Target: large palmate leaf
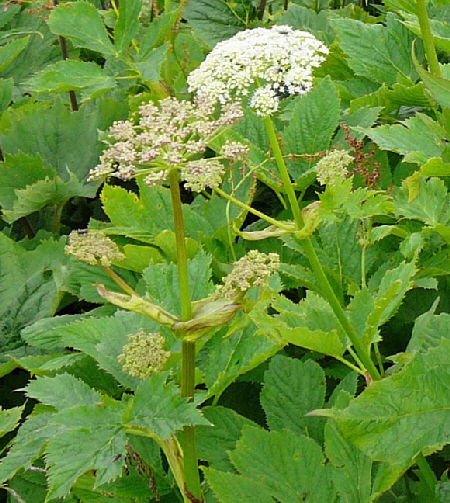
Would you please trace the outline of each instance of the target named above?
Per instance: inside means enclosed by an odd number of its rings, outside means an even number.
[[[340,114],[340,102],[337,91],[330,79],[326,78],[317,86],[304,96],[297,98],[292,111],[292,117],[288,125],[283,131],[282,136],[286,153],[297,155],[308,154],[313,155],[325,151],[329,148],[332,136],[338,125]],[[313,162],[300,159],[288,162],[288,167],[294,180],[301,176],[311,166]]]
[[[205,470],[206,479],[216,495],[222,503],[236,503],[233,497],[236,485],[243,485],[243,493],[247,494],[252,502],[264,501],[271,502],[270,497],[283,503],[302,500],[307,497],[311,503],[322,503],[326,501],[333,501],[336,495],[331,483],[330,467],[326,464],[320,447],[312,440],[300,435],[296,435],[288,430],[277,432],[268,432],[257,427],[245,426],[241,438],[237,441],[235,450],[229,453],[231,461],[240,474],[233,476],[210,468]],[[251,489],[255,492],[253,497]],[[262,499],[258,499],[261,493]]]
[[[393,14],[388,14],[386,27],[380,24],[372,25],[359,21],[342,18],[335,18],[330,20],[331,26],[338,36],[341,47],[348,58],[348,64],[356,74],[378,83],[392,85],[400,79],[410,79],[414,81],[417,76],[411,57],[411,47],[414,37]]]
[[[316,414],[333,418],[337,423],[344,436],[374,461],[381,461],[396,466],[402,470],[406,470],[421,452],[428,454],[441,448],[448,443],[448,426],[450,419],[448,403],[448,384],[450,380],[450,371],[448,363],[450,355],[450,340],[442,339],[440,344],[426,352],[417,354],[401,371],[374,383],[344,409],[331,409],[315,411]]]
[[[75,46],[89,49],[100,52],[105,56],[114,56],[116,51],[113,45],[109,40],[108,33],[97,9],[89,2],[81,1],[59,6],[53,9],[48,22],[49,26],[53,33],[64,36],[70,39]]]
[[[324,372],[318,364],[310,360],[303,362],[282,356],[277,354],[269,363],[269,369],[265,372],[263,389],[260,398],[266,417],[269,428],[273,431],[287,429],[299,435],[310,436],[320,443],[323,436],[323,423],[305,415],[312,410],[322,406],[325,398],[326,385]]]

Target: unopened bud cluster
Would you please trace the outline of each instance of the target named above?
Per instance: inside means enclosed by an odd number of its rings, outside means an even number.
[[[118,360],[124,371],[134,377],[139,377],[143,379],[149,377],[154,373],[160,372],[170,355],[170,352],[164,349],[165,339],[158,333],[147,333],[146,329],[141,329],[138,333],[127,335],[129,343],[123,347],[123,353],[118,356]]]
[[[143,104],[132,120],[115,122],[108,131],[107,140],[108,147],[100,158],[100,162],[90,173],[88,180],[94,180],[112,176],[125,180],[140,176],[144,177],[146,183],[150,186],[161,185],[166,179],[169,170],[176,169],[180,171],[181,180],[186,182],[186,186],[196,191],[201,191],[208,187],[215,188],[221,183],[224,169],[217,158],[197,159],[205,152],[208,143],[224,129],[242,118],[243,113],[239,102],[230,103],[221,108],[219,116],[215,118],[216,104],[207,98],[200,98],[193,103],[172,98],[167,98],[159,102],[158,106],[152,103]]]
[[[329,184],[338,178],[345,178],[348,174],[348,167],[355,159],[346,152],[348,151],[340,150],[334,150],[320,160],[315,166],[316,176],[320,184]]]
[[[223,284],[218,289],[216,295],[222,297],[233,299],[245,292],[252,287],[261,287],[265,285],[268,278],[279,269],[280,263],[280,259],[278,254],[274,253],[265,254],[255,250],[251,250],[236,262],[235,262],[232,270],[223,280]]]
[[[238,97],[249,96],[251,107],[255,109],[257,114],[264,116],[272,114],[278,109],[280,96],[308,93],[312,85],[312,75],[314,68],[319,67],[329,52],[327,48],[310,33],[293,29],[289,26],[275,26],[270,29],[258,28],[243,31],[229,39],[218,43],[202,64],[188,76],[189,91],[195,92],[201,97],[206,97],[224,104]]]
[[[98,265],[106,267],[110,267],[112,262],[124,260],[125,256],[114,242],[100,231],[94,230],[72,231],[69,236],[69,241],[65,248],[65,253],[73,256],[77,259],[93,266]]]

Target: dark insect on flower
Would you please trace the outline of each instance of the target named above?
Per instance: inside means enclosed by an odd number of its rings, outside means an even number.
[[[77,230],[78,235],[84,235],[88,234],[88,229],[81,229]]]

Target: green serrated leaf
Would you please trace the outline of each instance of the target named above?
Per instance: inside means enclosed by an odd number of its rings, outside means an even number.
[[[20,420],[22,413],[24,409],[24,405],[19,407],[14,407],[10,409],[5,409],[5,410],[0,407],[0,437],[3,437],[7,433],[14,430],[17,426]]]
[[[214,494],[218,497],[221,503],[236,503],[236,501],[244,501],[247,503],[273,503],[273,499],[270,492],[261,482],[256,479],[252,479],[233,473],[221,471],[210,468],[203,468],[208,485],[213,489]]]
[[[136,35],[140,27],[139,16],[142,6],[142,0],[127,0],[127,1],[119,3],[118,16],[114,29],[114,45],[117,50],[124,51]]]
[[[20,428],[11,448],[0,464],[0,483],[3,483],[12,477],[20,468],[28,468],[35,459],[39,457],[43,447],[46,443],[54,434],[55,430],[51,423],[52,413],[41,413],[27,418],[27,420]]]
[[[169,49],[168,44],[164,44],[152,49],[146,54],[145,59],[141,59],[139,62],[135,63],[135,67],[140,71],[143,81],[150,82],[157,82],[161,79],[161,75],[163,64],[166,61]]]
[[[26,47],[30,41],[30,37],[24,37],[12,41],[5,45],[0,48],[0,71],[2,71],[14,61],[17,57]]]
[[[69,38],[76,47],[82,47],[99,52],[105,56],[114,56],[116,51],[109,39],[108,34],[98,11],[90,2],[80,1],[65,5],[61,5],[53,9],[49,17],[48,23],[51,30],[55,34]]]
[[[61,374],[54,377],[44,377],[30,382],[26,388],[26,395],[37,400],[44,404],[52,406],[58,410],[84,405],[93,405],[101,400],[101,396],[86,384],[79,380],[68,374]]]
[[[12,78],[8,79],[0,78],[0,113],[4,111],[10,104],[12,100],[13,94],[14,82]]]
[[[122,417],[125,407],[120,403],[109,399],[107,404],[99,403],[95,405],[83,405],[76,408],[66,409],[56,414],[53,418],[53,423],[59,431],[49,442],[46,448],[46,463],[48,467],[48,476],[49,486],[48,497],[55,498],[65,496],[80,475],[90,470],[96,470],[96,485],[101,485],[120,476],[125,464],[126,443],[127,439],[122,424]]]
[[[170,438],[176,431],[180,431],[185,425],[208,425],[209,421],[202,416],[200,412],[196,409],[194,404],[189,402],[186,398],[181,398],[179,394],[179,389],[172,383],[167,383],[167,373],[160,373],[152,376],[140,384],[136,390],[128,421],[129,426],[145,430],[148,434],[164,440]]]
[[[3,151],[12,154],[18,154],[22,152],[31,156],[40,155],[45,165],[51,167],[64,182],[70,181],[71,173],[80,181],[86,178],[90,170],[96,165],[102,146],[97,137],[97,130],[100,126],[100,110],[84,106],[77,112],[71,112],[62,104],[52,105],[45,103],[31,104],[15,110],[10,107],[3,115],[3,119],[0,131],[0,139]]]
[[[331,417],[336,421],[345,437],[374,461],[382,461],[403,470],[407,469],[421,452],[428,454],[439,449],[448,442],[446,426],[449,420],[447,385],[449,376],[448,359],[450,355],[450,341],[443,338],[438,346],[424,353],[417,353],[412,361],[406,364],[400,372],[376,382],[369,387],[344,410],[331,409],[317,411],[317,414]]]
[[[214,0],[190,0],[187,3],[183,16],[188,22],[198,37],[207,43],[211,48],[219,42],[230,38],[240,31],[246,28],[245,24],[236,15],[227,3],[223,2],[217,2]]]
[[[392,85],[400,78],[415,80],[416,74],[411,56],[411,45],[414,37],[393,14],[388,13],[386,27],[380,24],[372,25],[355,20],[336,17],[330,20],[331,25],[337,34],[342,48],[348,57],[348,64],[356,74],[378,83]]]
[[[83,96],[87,99],[91,99],[115,87],[115,82],[114,78],[108,75],[96,64],[92,62],[86,62],[71,60],[65,60],[45,68],[45,69],[36,75],[27,83],[32,91],[43,93],[58,93],[83,90]]]
[[[277,354],[269,363],[269,368],[265,373],[263,389],[260,396],[260,401],[266,415],[267,422],[271,431],[279,431],[283,429],[287,429],[298,435],[304,435],[321,442],[323,435],[323,423],[304,416],[312,410],[323,406],[326,389],[325,374],[319,365],[311,360],[304,361],[296,360]]]
[[[252,480],[257,480],[265,490],[271,494],[274,499],[281,501],[300,501],[306,497],[313,503],[322,503],[326,501],[333,501],[336,493],[332,487],[329,466],[325,465],[321,448],[312,440],[285,430],[278,432],[270,432],[254,427],[244,427],[242,437],[236,442],[236,449],[230,453],[230,459],[237,470],[245,477]],[[225,487],[225,492],[231,489]]]
[[[197,426],[195,431],[199,434],[196,436],[197,452],[200,459],[208,462],[208,466],[221,470],[232,471],[233,468],[229,458],[228,452],[234,450],[236,442],[241,436],[244,425],[250,425],[255,424],[248,419],[227,408],[218,406],[206,407],[202,409],[204,416],[211,422],[211,426]]]
[[[321,151],[325,151],[329,148],[332,136],[339,123],[340,113],[340,102],[337,91],[330,79],[326,78],[317,86],[304,96],[296,98],[291,121],[282,133],[283,142],[287,153],[296,155],[309,154],[313,155]],[[294,180],[300,177],[306,170],[312,166],[312,161],[299,159],[295,161],[288,161],[288,167]]]
[[[418,184],[414,195],[411,198],[410,191],[406,182],[403,183],[401,188],[397,190],[394,200],[396,206],[397,214],[401,215],[407,218],[420,220],[431,227],[435,227],[439,224],[445,225],[449,223],[450,219],[450,199],[444,181],[437,178],[432,178],[428,181],[421,178],[417,180]]]
[[[208,388],[208,396],[219,395],[240,375],[245,373],[261,364],[281,349],[283,343],[270,341],[269,322],[266,327],[245,326],[235,330],[225,338],[222,331],[215,334],[207,343],[198,356],[198,364],[205,376],[205,381]],[[264,335],[268,333],[268,338]]]
[[[418,112],[415,116],[403,122],[402,125],[384,125],[370,130],[366,130],[366,134],[383,150],[390,150],[406,156],[405,161],[419,164],[423,164],[429,159],[435,157],[440,157],[446,145],[445,141],[446,133],[445,129],[432,119]]]

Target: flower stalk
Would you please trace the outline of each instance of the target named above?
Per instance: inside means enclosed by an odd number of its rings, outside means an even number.
[[[380,375],[370,356],[360,341],[354,328],[348,319],[341,305],[324,272],[310,238],[300,240],[306,256],[320,286],[322,294],[328,302],[350,340],[358,356],[371,378],[371,380],[376,380],[380,379]],[[279,172],[285,188],[294,218],[297,231],[301,230],[304,226],[304,222],[292,182],[285,163],[277,137],[273,123],[270,116],[265,116],[264,121],[270,144],[273,151]]]
[[[168,175],[174,219],[177,254],[177,264],[178,270],[181,314],[180,321],[189,321],[192,317],[192,304],[190,295],[188,269],[184,222],[183,216],[178,174],[178,170],[171,170]],[[181,488],[185,502],[189,503],[191,496],[202,502],[202,496],[198,468],[198,461],[195,440],[195,426],[185,426],[180,435],[180,441],[184,455],[184,471],[185,487]],[[181,376],[181,396],[192,400],[195,392],[195,342],[183,340],[182,345]]]

